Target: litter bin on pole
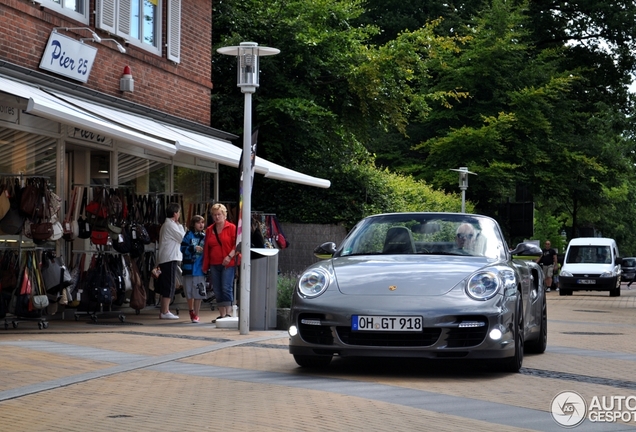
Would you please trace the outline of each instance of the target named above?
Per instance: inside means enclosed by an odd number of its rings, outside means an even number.
[[[277,299],[278,263],[278,249],[262,248],[251,248],[251,255],[250,303],[249,330],[268,330],[276,328]]]

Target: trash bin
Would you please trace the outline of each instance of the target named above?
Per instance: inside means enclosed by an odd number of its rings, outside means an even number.
[[[251,248],[250,307],[249,324],[250,330],[268,330],[276,328],[277,299],[278,263],[278,249],[260,248]]]

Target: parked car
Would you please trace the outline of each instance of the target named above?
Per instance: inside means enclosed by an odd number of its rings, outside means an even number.
[[[621,280],[623,282],[631,282],[635,279],[636,275],[636,257],[625,257],[622,261],[621,267],[622,271]]]
[[[540,249],[532,243],[522,243],[510,252],[496,220],[485,216],[459,213],[395,213],[370,216],[359,222],[338,247],[332,242],[323,243],[313,253],[322,260],[306,269],[299,277],[292,300],[289,350],[300,367],[326,367],[334,356],[379,357],[415,357],[435,359],[489,359],[500,371],[517,372],[522,365],[524,351],[542,353],[547,347],[547,310],[542,270],[533,260],[513,259],[513,255],[540,255]]]

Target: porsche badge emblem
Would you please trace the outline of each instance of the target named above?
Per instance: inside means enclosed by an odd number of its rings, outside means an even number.
[[[391,291],[395,291],[397,288],[398,287],[394,285],[390,285],[392,286],[389,286],[389,290]]]

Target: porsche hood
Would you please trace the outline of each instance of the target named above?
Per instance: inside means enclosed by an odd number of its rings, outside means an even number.
[[[482,257],[444,256],[391,255],[387,256],[360,256],[338,257],[331,260],[333,267],[337,285],[341,293],[348,295],[388,295],[392,294],[420,296],[437,296],[444,295],[477,270],[492,265],[493,261]]]

